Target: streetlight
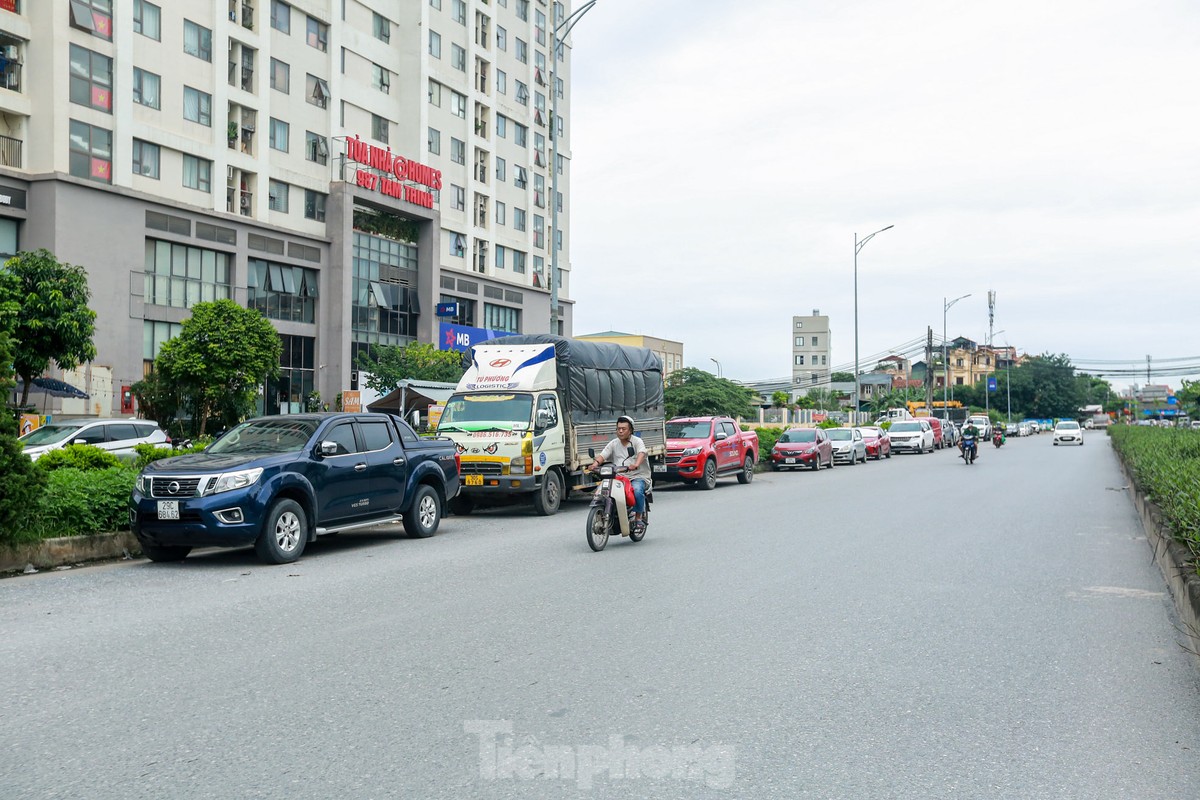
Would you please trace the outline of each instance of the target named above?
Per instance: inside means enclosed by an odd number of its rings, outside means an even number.
[[[945,419],[949,419],[948,400],[948,385],[949,381],[948,362],[947,335],[947,315],[949,308],[961,300],[970,297],[972,294],[967,294],[948,301],[944,298],[943,331],[943,373],[944,377],[943,386],[943,410]]]
[[[717,359],[709,357],[710,359],[717,367],[717,375],[720,379],[723,377],[722,373],[722,369],[720,363]]]
[[[551,261],[549,279],[550,291],[550,333],[555,336],[558,332],[558,255],[560,236],[558,225],[558,196],[557,106],[558,95],[555,74],[557,62],[564,41],[576,23],[596,4],[597,0],[590,0],[561,20],[557,20],[559,3],[552,4],[554,20],[551,26],[549,83],[550,105],[549,109],[551,189]]]
[[[890,225],[871,234],[860,240],[855,232],[854,259],[854,316],[855,338],[855,367],[854,371],[855,385],[853,410],[856,414],[859,410],[860,398],[859,351],[858,301],[857,259],[859,251],[876,235],[894,227],[894,225]]]

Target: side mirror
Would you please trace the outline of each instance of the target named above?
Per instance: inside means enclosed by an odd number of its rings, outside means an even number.
[[[84,445],[89,444],[85,438],[77,438],[72,440],[71,445]]]
[[[332,456],[337,454],[338,446],[336,442],[330,441],[322,441],[319,445],[318,450],[319,454],[324,457]]]
[[[720,441],[728,438],[726,433],[723,431],[718,431],[715,436],[715,440]]]
[[[555,423],[556,421],[554,414],[549,409],[541,408],[536,411],[536,421],[537,427],[543,429],[549,427]]]

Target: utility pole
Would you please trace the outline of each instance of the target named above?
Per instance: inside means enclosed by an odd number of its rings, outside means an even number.
[[[989,289],[988,294],[988,306],[989,330],[987,346],[988,354],[986,357],[993,361],[992,366],[994,370],[994,353],[992,350],[992,341],[994,322],[995,292]],[[990,378],[993,373],[989,371],[985,376],[985,414],[988,414],[990,420],[990,399],[989,382]]]
[[[933,336],[932,327],[927,327],[927,335],[926,352],[925,395],[926,409],[932,417],[933,387],[932,381],[933,371],[932,359],[933,351]]]
[[[1151,366],[1152,356],[1148,353],[1146,357],[1147,365],[1146,380],[1148,385],[1151,379]]]

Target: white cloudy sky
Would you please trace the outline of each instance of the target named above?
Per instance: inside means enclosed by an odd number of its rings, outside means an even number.
[[[614,328],[683,341],[687,365],[710,369],[716,357],[728,378],[755,379],[790,375],[790,316],[818,309],[832,317],[835,362],[853,362],[853,238],[895,224],[864,247],[859,256],[860,351],[865,357],[922,336],[928,324],[941,337],[943,296],[974,294],[950,310],[948,334],[985,339],[988,289],[997,292],[996,341],[1034,352],[1066,352],[1076,360],[1200,356],[1200,25],[1200,4],[1190,0],[1014,0],[1003,5],[945,0],[600,0],[574,31],[572,252],[576,334]]]

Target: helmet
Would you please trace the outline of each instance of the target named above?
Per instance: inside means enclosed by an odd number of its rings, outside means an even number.
[[[635,428],[635,424],[633,419],[626,415],[622,415],[617,418],[617,424],[626,423],[629,425],[631,429]]]

